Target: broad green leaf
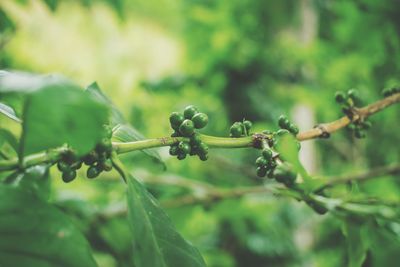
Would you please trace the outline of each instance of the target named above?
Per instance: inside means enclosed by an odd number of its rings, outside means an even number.
[[[206,266],[204,261],[198,250],[183,239],[181,235],[177,232],[170,219],[166,214],[159,206],[157,202],[147,191],[141,184],[132,177],[128,177],[128,194],[127,198],[128,202],[128,214],[133,236],[135,266],[140,267],[175,267],[179,266],[202,267]]]
[[[114,140],[122,142],[128,142],[142,140],[146,138],[132,126],[127,124],[122,114],[115,106],[112,102],[102,91],[96,82],[94,82],[86,88],[86,92],[91,95],[100,102],[105,104],[111,108],[111,119],[110,124],[114,127],[113,132],[113,136]],[[166,168],[165,165],[161,159],[159,154],[156,149],[145,149],[141,151],[143,152],[157,162],[162,164],[164,169]]]
[[[368,229],[366,225],[355,225],[350,222],[344,222],[342,228],[343,233],[346,237],[348,261],[348,267],[361,267],[366,258],[366,254],[369,247],[368,236]]]
[[[58,85],[52,85],[44,88],[29,95],[25,103],[23,121],[23,131],[20,150],[20,156],[52,148],[58,147],[66,143],[80,155],[89,152],[102,137],[102,132],[103,126],[107,121],[107,108],[93,99],[82,91],[74,86]]]
[[[1,103],[0,104],[0,113],[4,114],[4,115],[13,120],[17,122],[21,122],[21,121],[16,115],[14,109],[9,106],[5,104]]]
[[[110,123],[112,127],[118,124],[122,124],[126,122],[122,114],[115,106],[109,98],[102,92],[100,88],[96,82],[94,82],[87,87],[85,91],[95,98],[98,101],[110,107],[111,111]]]
[[[113,140],[121,142],[131,142],[145,139],[145,137],[134,128],[130,125],[127,124],[121,125],[122,124],[115,126],[113,130]],[[158,163],[162,164],[163,168],[165,169],[166,167],[160,156],[158,152],[155,148],[149,148],[151,149],[146,149],[140,150],[143,152],[147,155],[151,157],[152,159]]]
[[[7,185],[0,185],[0,228],[0,266],[15,267],[27,266],[44,267],[66,266],[73,267],[90,267],[97,266],[91,254],[90,248],[87,242],[81,234],[64,214],[49,204],[37,197],[35,193],[25,188]]]

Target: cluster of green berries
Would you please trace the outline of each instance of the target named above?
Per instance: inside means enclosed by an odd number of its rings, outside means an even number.
[[[171,145],[169,152],[171,156],[177,156],[178,159],[181,160],[185,159],[187,155],[193,156],[194,155],[198,155],[199,158],[204,161],[208,159],[208,153],[209,149],[207,145],[201,141],[200,135],[196,134],[195,129],[201,129],[205,127],[208,123],[208,116],[204,113],[199,112],[195,106],[191,105],[185,108],[183,113],[175,112],[171,113],[169,118],[170,124],[174,132],[170,137],[188,137],[190,141],[181,141],[178,143]]]
[[[296,136],[299,132],[299,128],[296,125],[289,121],[289,120],[285,115],[281,115],[278,120],[278,124],[280,128],[289,131],[291,133]]]
[[[387,97],[397,93],[400,93],[400,87],[395,87],[391,88],[386,88],[382,90],[382,95],[383,93],[384,97]]]
[[[230,137],[239,138],[237,137],[247,136],[250,134],[250,130],[252,126],[252,122],[248,120],[243,120],[243,122],[234,122],[232,126],[230,128]]]
[[[68,150],[61,155],[61,159],[57,162],[57,167],[62,174],[62,180],[67,183],[72,181],[76,178],[77,174],[77,170],[82,167],[83,163],[89,166],[86,174],[88,178],[94,178],[98,176],[103,171],[112,171],[112,162],[110,158],[112,150],[112,145],[111,141],[112,131],[109,126],[105,126],[104,135],[102,139],[91,152],[79,158],[75,155],[73,151]]]
[[[365,131],[371,128],[372,125],[371,122],[365,119],[361,121],[359,120],[355,121],[347,126],[347,128],[353,132],[354,136],[355,137],[360,139],[366,137],[366,135]]]
[[[351,89],[346,92],[341,91],[337,91],[335,94],[335,99],[337,103],[341,104],[343,109],[347,109],[360,105],[362,101],[361,100],[358,90],[355,89]]]
[[[277,154],[276,154],[269,148],[264,148],[262,151],[261,156],[257,158],[255,163],[257,167],[257,175],[260,177],[264,177],[266,176],[271,179],[275,178],[277,182],[282,183],[289,187],[293,185],[296,179],[297,174],[293,171],[287,163],[283,163],[277,164],[276,159]]]

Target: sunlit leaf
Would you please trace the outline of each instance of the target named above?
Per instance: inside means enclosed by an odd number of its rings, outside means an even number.
[[[16,115],[14,109],[9,106],[5,104],[1,103],[0,104],[0,113],[4,114],[4,115],[13,120],[17,122],[21,122],[21,121]]]

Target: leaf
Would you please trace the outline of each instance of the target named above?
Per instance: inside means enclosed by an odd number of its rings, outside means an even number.
[[[5,104],[1,103],[0,104],[0,113],[4,114],[4,115],[13,120],[20,123],[21,121],[16,115],[14,109],[9,106]]]
[[[122,124],[115,126],[113,130],[113,139],[120,142],[130,142],[134,141],[143,140],[146,138],[134,128],[131,126],[127,124],[121,125]],[[157,150],[153,148],[149,148],[151,149],[146,149],[140,150],[143,152],[147,155],[151,157],[155,162],[162,164],[164,169],[166,169],[165,163],[162,160]]]
[[[122,142],[128,142],[142,140],[146,138],[132,126],[127,124],[122,114],[115,106],[112,102],[102,91],[95,81],[86,88],[86,92],[91,95],[100,102],[105,104],[111,108],[111,120],[110,124],[114,127],[113,132],[113,136],[115,140]],[[140,150],[150,157],[156,162],[162,164],[164,169],[166,169],[165,165],[156,149],[143,149],[145,150]]]
[[[79,155],[89,152],[102,137],[103,126],[107,121],[108,113],[106,107],[93,99],[75,86],[69,85],[50,85],[28,96],[25,104],[23,116],[23,131],[21,141],[20,156],[24,156],[28,154],[61,146],[66,143]]]
[[[51,190],[50,185],[49,169],[50,165],[37,165],[29,168],[23,171],[17,171],[8,176],[5,180],[5,183],[10,184],[17,185],[33,192],[39,197],[45,200],[49,200]]]
[[[114,126],[118,124],[122,124],[126,122],[122,114],[115,106],[109,98],[102,92],[100,88],[96,82],[94,82],[87,87],[85,91],[93,97],[98,101],[110,107],[111,109],[111,126]]]
[[[91,267],[96,266],[90,250],[90,246],[81,234],[65,215],[51,205],[38,198],[35,193],[25,188],[0,184],[0,230],[0,266],[16,267],[23,266],[58,266],[81,267]]]
[[[344,222],[343,224],[342,231],[346,238],[347,243],[348,267],[361,267],[366,258],[367,251],[369,247],[369,243],[367,239],[368,237],[368,230],[366,225],[355,225],[350,222]]]
[[[275,146],[280,155],[280,157],[286,161],[287,161],[292,164],[294,170],[302,176],[305,182],[309,181],[311,178],[300,161],[298,155],[299,149],[298,145],[298,141],[296,139],[293,135],[288,133],[282,136],[278,136],[277,139],[277,143]]]
[[[18,142],[14,135],[9,131],[5,129],[0,129],[0,148],[4,143],[8,143],[17,153],[18,150]]]
[[[130,176],[128,179],[128,191],[127,195],[128,205],[128,215],[133,237],[134,251],[134,259],[136,267],[165,267],[188,266],[193,267],[206,266],[204,261],[201,255],[197,249],[191,245],[177,232],[170,219],[166,214],[159,206],[157,202],[140,183]]]

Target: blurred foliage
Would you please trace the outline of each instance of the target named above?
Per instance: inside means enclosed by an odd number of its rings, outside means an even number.
[[[131,124],[150,138],[169,134],[168,116],[171,111],[180,110],[187,104],[194,104],[209,114],[210,122],[204,133],[227,137],[230,123],[244,118],[253,120],[256,130],[277,129],[276,120],[281,113],[291,114],[297,105],[305,106],[315,113],[314,123],[336,119],[341,114],[333,99],[334,92],[355,87],[360,90],[365,104],[379,99],[382,88],[398,85],[400,81],[400,12],[398,0],[337,0],[268,1],[152,0],[76,0],[3,0],[0,4],[0,69],[18,69],[41,73],[61,73],[84,86],[96,80]],[[400,237],[400,224],[375,221],[356,222],[350,218],[338,218],[330,214],[319,216],[303,204],[267,194],[246,196],[240,199],[166,209],[181,233],[201,250],[209,267],[258,266],[345,266],[349,260],[348,240],[368,243],[368,253],[360,255],[365,266],[392,266],[399,261]],[[73,218],[76,225],[88,238],[100,266],[132,266],[130,235],[123,212],[125,186],[119,183],[116,173],[105,174],[96,181],[79,180],[67,185],[61,183],[58,172],[52,172],[52,201]],[[365,140],[354,140],[346,130],[334,134],[330,139],[315,142],[315,156],[309,159],[317,162],[316,175],[325,176],[355,172],[400,161],[399,144],[399,108],[393,107],[372,117],[373,126]],[[150,161],[138,161],[142,154],[126,155],[124,161],[138,178],[152,176],[159,180],[172,176],[225,188],[262,184],[254,178],[252,165],[257,156],[256,152],[243,149],[234,151],[212,150],[209,162],[205,163],[190,159],[180,162],[167,156],[167,149],[160,149],[161,156],[166,162],[168,171],[164,172]],[[388,176],[361,184],[336,188],[329,193],[345,197],[370,195],[390,201],[399,201],[400,183]],[[189,191],[178,187],[148,183],[148,189],[161,201],[180,197]],[[0,114],[0,125],[19,133],[18,125]],[[316,32],[306,43],[302,38],[309,30]],[[318,18],[310,27],[307,12]],[[359,235],[350,230],[362,226]]]

